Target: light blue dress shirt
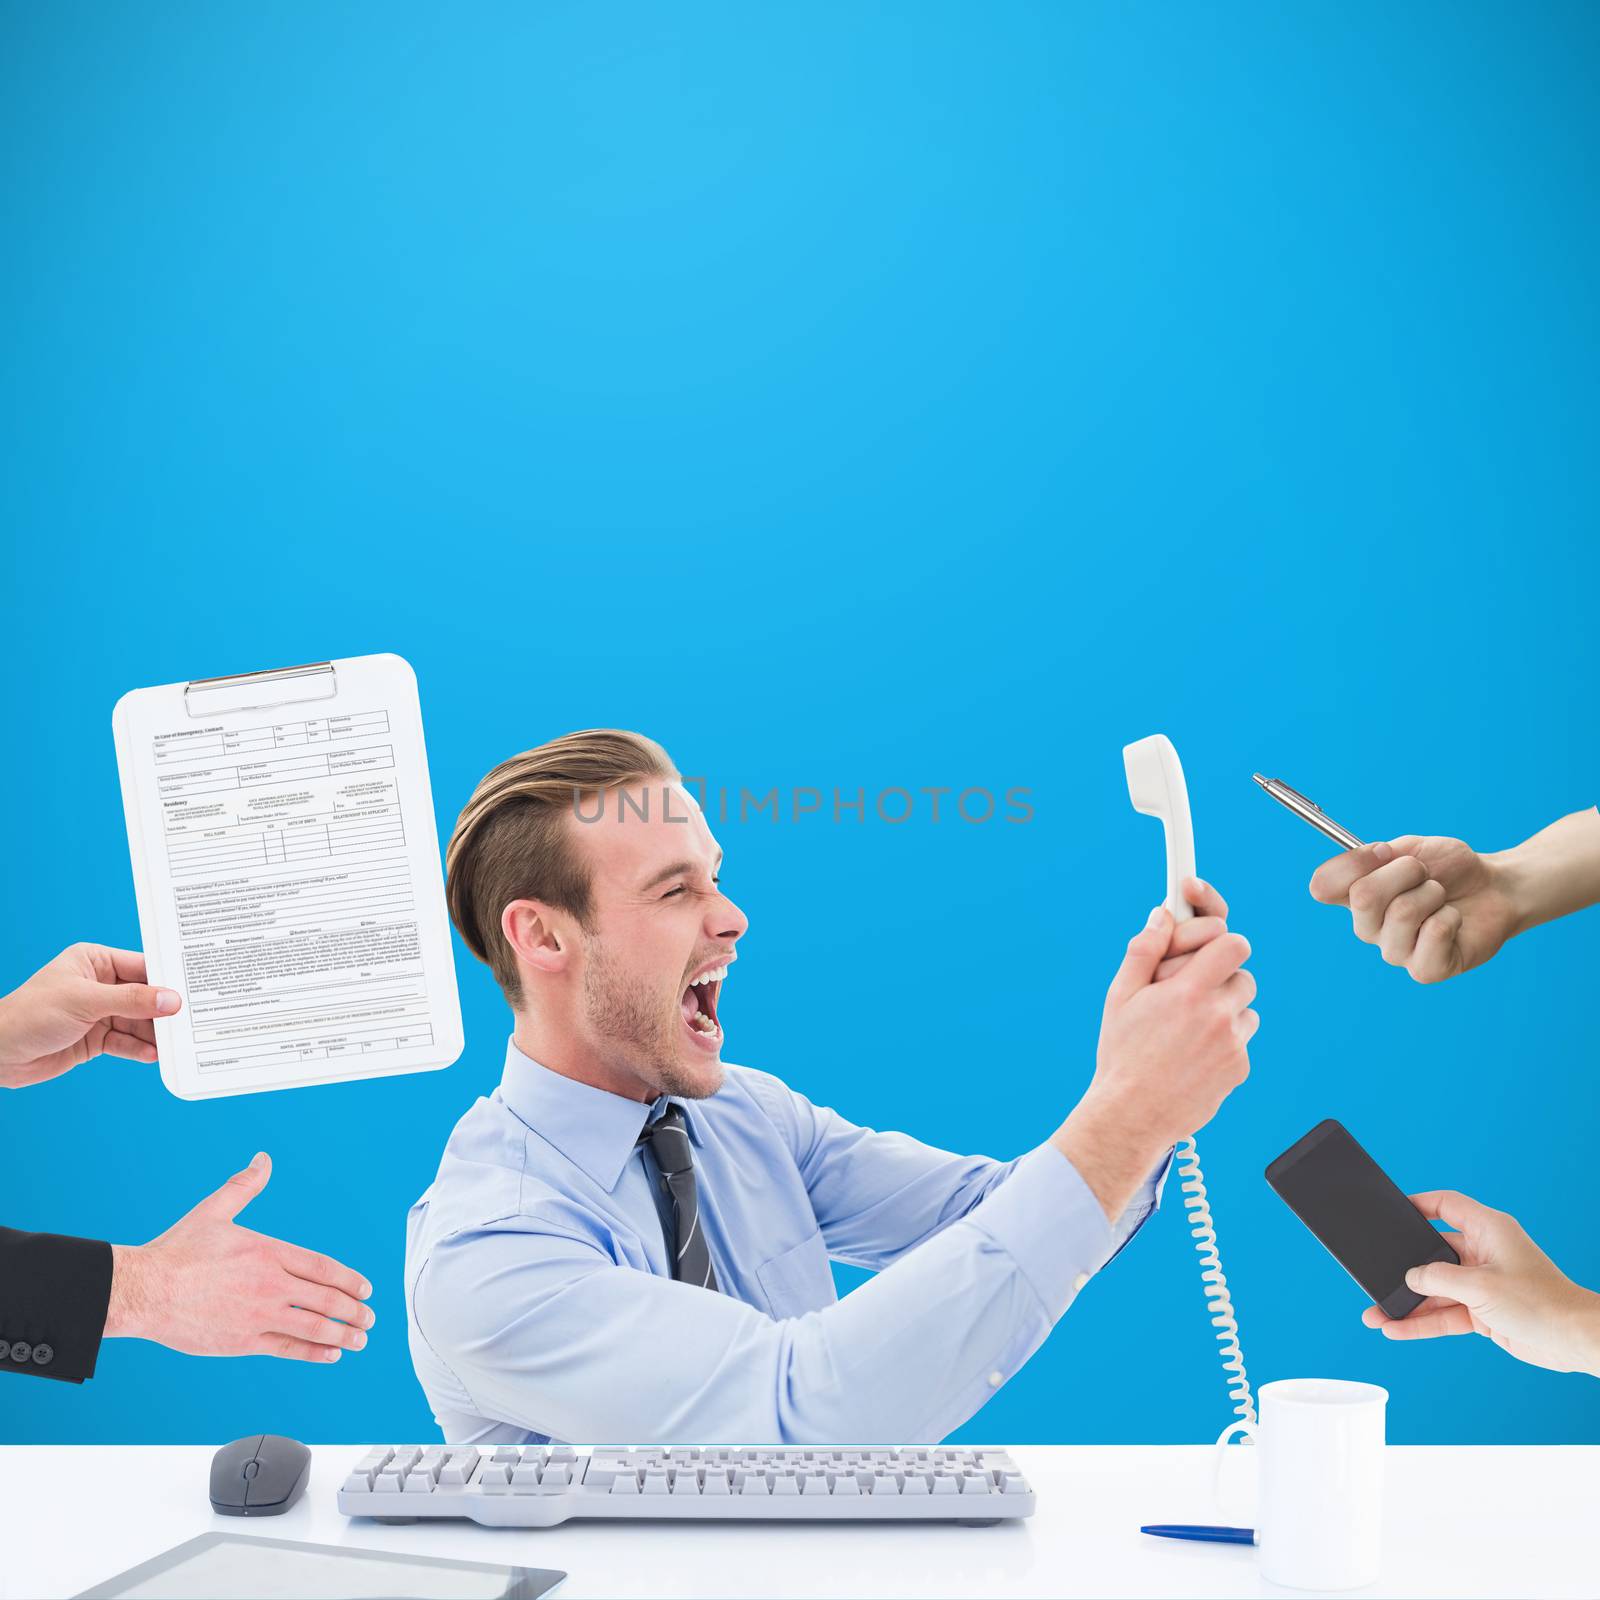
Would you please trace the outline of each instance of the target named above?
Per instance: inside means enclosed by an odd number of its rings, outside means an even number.
[[[1113,1228],[1073,1165],[1050,1144],[1011,1162],[941,1152],[904,1135],[857,1127],[760,1071],[731,1065],[716,1096],[683,1104],[694,1155],[700,1212],[721,1293],[675,1281],[638,1135],[668,1102],[633,1101],[555,1074],[511,1045],[500,1087],[467,1111],[450,1136],[436,1179],[409,1213],[405,1277],[411,1356],[447,1442],[918,1443],[938,1441],[972,1415],[1035,1351],[1087,1279],[1124,1245],[1158,1203],[1170,1155]],[[878,1274],[840,1301],[829,1257]]]

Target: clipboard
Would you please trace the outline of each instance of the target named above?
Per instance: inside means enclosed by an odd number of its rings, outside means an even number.
[[[378,654],[133,690],[117,701],[112,720],[148,981],[177,989],[184,1009],[154,1023],[162,1081],[179,1098],[200,1099],[446,1068],[459,1057],[464,1041],[415,673],[401,657]]]

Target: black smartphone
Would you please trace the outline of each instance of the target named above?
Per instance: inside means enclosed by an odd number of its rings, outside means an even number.
[[[1432,1261],[1458,1262],[1459,1256],[1344,1127],[1332,1118],[1324,1120],[1268,1165],[1264,1173],[1269,1184],[1388,1317],[1401,1320],[1425,1299],[1404,1284],[1407,1269]]]

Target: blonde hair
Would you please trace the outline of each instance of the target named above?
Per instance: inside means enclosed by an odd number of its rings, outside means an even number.
[[[511,1004],[520,1003],[521,987],[515,955],[500,926],[503,909],[514,900],[535,899],[567,912],[589,927],[591,878],[567,816],[585,796],[649,779],[676,781],[680,776],[664,748],[644,735],[618,729],[593,729],[569,733],[500,763],[482,778],[458,818],[446,851],[446,894],[451,919],[472,952],[489,966]]]

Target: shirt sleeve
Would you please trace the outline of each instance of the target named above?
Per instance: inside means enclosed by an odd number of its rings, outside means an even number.
[[[816,1105],[774,1077],[745,1069],[754,1096],[788,1142],[802,1176],[831,1258],[878,1272],[970,1212],[1010,1179],[1020,1163],[946,1152],[896,1132],[886,1133],[851,1123],[830,1108]],[[1170,1155],[1147,1180],[1113,1228],[1106,1259],[1119,1252],[1159,1204]]]
[[[961,1424],[1036,1351],[1086,1279],[1115,1249],[1114,1232],[1072,1163],[1048,1144],[1010,1165],[1006,1180],[916,1248],[904,1250],[879,1274],[831,1307],[778,1321],[734,1298],[620,1266],[597,1245],[534,1213],[511,1216],[451,1235],[435,1246],[417,1278],[411,1307],[416,1329],[464,1387],[478,1412],[562,1441],[811,1443],[935,1441]]]

